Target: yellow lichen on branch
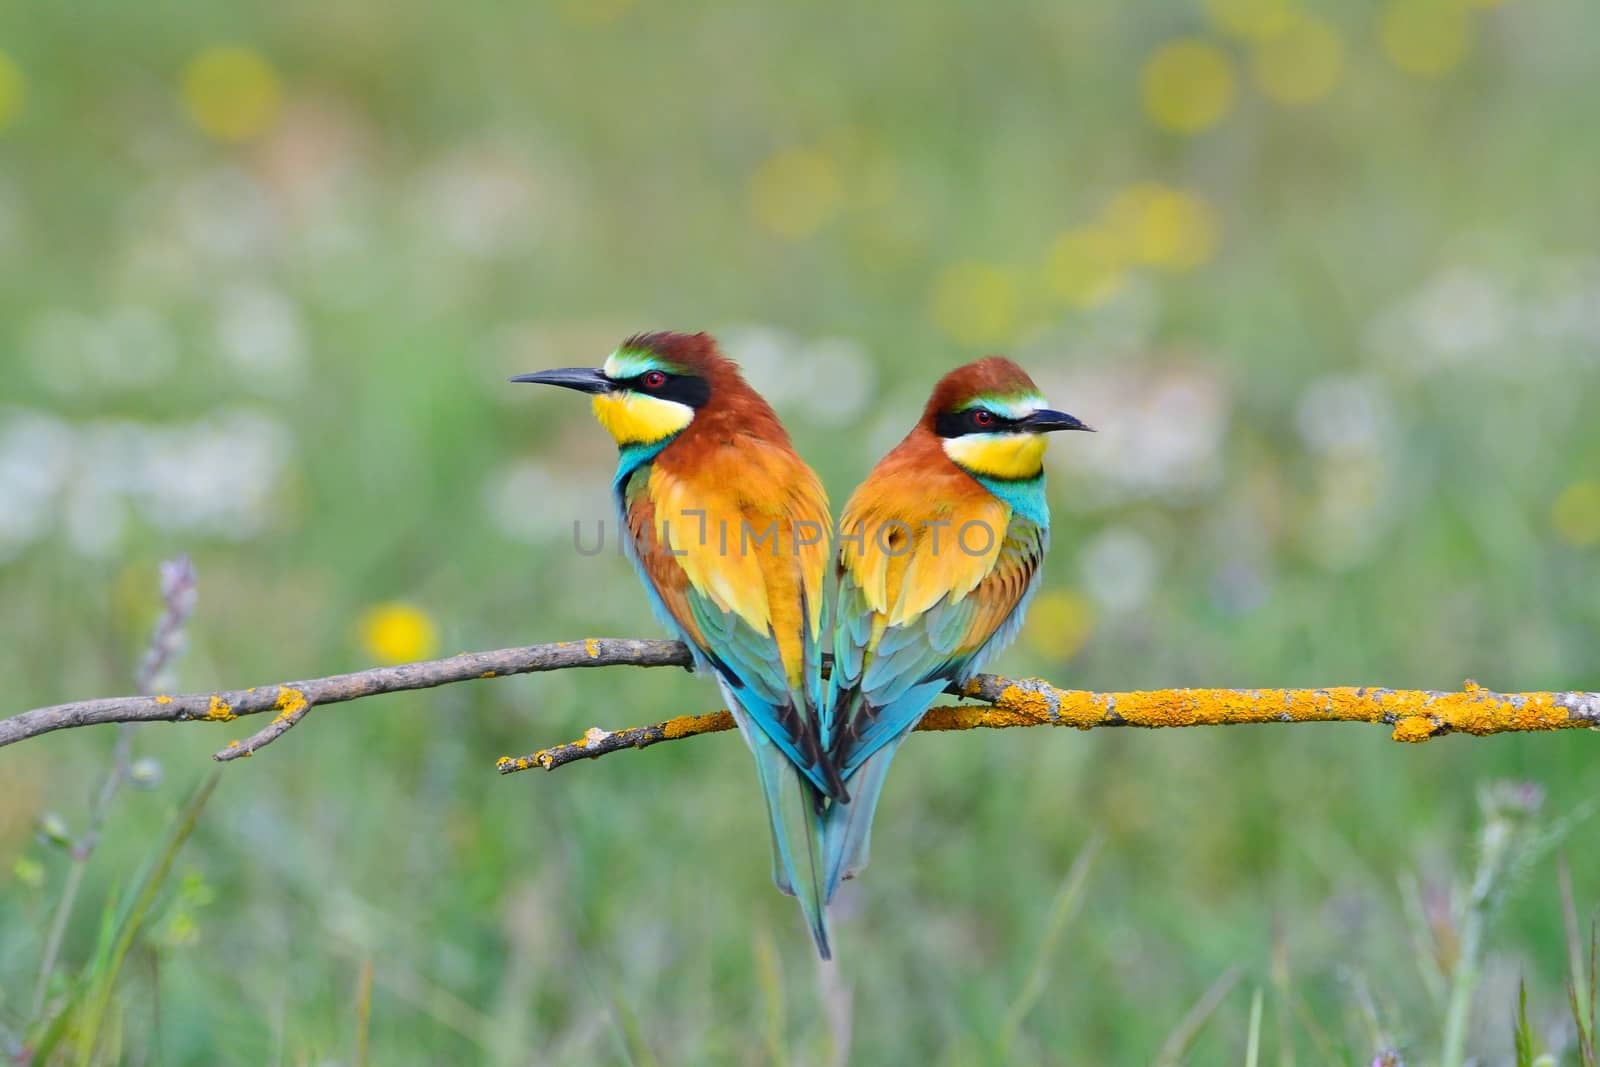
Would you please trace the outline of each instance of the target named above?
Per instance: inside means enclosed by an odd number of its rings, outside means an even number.
[[[1366,687],[1334,687],[1303,689],[1167,689],[1138,692],[1100,693],[1059,689],[1043,681],[979,675],[954,695],[977,703],[935,707],[917,727],[924,732],[1038,726],[1163,728],[1279,722],[1357,722],[1385,724],[1396,742],[1421,742],[1446,733],[1487,734],[1600,726],[1600,692],[1496,693],[1470,682],[1458,693]],[[0,748],[56,730],[118,722],[229,721],[242,716],[269,714],[272,720],[260,732],[215,754],[218,760],[242,759],[284,734],[312,710],[358,699],[482,679],[611,666],[691,668],[694,660],[682,643],[662,640],[592,638],[582,640],[459,654],[442,660],[377,667],[343,674],[239,690],[101,698],[31,709],[0,720]],[[676,717],[650,725],[612,731],[595,728],[579,740],[499,762],[501,772],[557,767],[572,761],[735,728],[728,712]]]
[[[1053,724],[1086,729],[1104,725],[1158,728],[1279,722],[1359,722],[1392,724],[1394,741],[1419,742],[1447,733],[1487,734],[1550,730],[1595,724],[1561,701],[1569,695],[1542,692],[1497,695],[1469,681],[1461,692],[1401,690],[1372,687],[1333,687],[1313,689],[1175,689],[1114,693],[1059,690],[1039,680],[1008,683],[992,693],[993,681],[979,677],[962,694],[993,701],[990,707],[944,707],[930,712],[918,729],[944,730]]]
[[[278,712],[273,721],[281,721],[297,717],[307,709],[308,702],[303,692],[288,686],[282,686],[276,701]]]
[[[208,709],[204,717],[207,721],[224,722],[231,721],[237,717],[233,712],[229,703],[218,695],[213,694],[210,698]]]
[[[1600,696],[1577,693],[1497,694],[1469,681],[1461,692],[1401,690],[1373,687],[1332,687],[1312,689],[1176,689],[1107,693],[1059,689],[1040,679],[1013,680],[984,675],[973,679],[958,695],[986,703],[931,708],[917,727],[917,731],[952,731],[1058,725],[1084,730],[1100,727],[1168,728],[1275,723],[1344,722],[1391,725],[1394,741],[1415,743],[1448,733],[1486,734],[1600,726]],[[502,774],[539,767],[549,771],[576,760],[734,728],[733,718],[725,711],[704,715],[680,716],[660,723],[611,732],[592,728],[585,738],[519,758],[503,757],[497,765]]]

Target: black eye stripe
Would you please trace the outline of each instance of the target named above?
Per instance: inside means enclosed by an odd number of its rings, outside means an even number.
[[[1020,422],[983,408],[972,408],[959,411],[939,413],[935,421],[935,432],[942,438],[954,438],[970,434],[1006,432],[1016,428]],[[990,416],[990,422],[980,423],[977,418],[980,411]]]
[[[700,408],[709,401],[710,387],[706,380],[697,376],[658,371],[646,371],[637,375],[613,380],[615,388],[685,404],[693,408]],[[664,373],[666,380],[661,385],[653,387],[646,385],[645,377],[653,373]]]

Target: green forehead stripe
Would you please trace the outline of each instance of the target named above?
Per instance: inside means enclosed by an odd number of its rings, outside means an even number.
[[[1007,417],[1021,417],[1044,406],[1044,399],[1037,392],[1024,391],[1007,395],[985,394],[974,397],[958,409],[963,411],[981,407]]]
[[[657,370],[669,373],[683,373],[680,367],[654,353],[636,349],[617,349],[607,360],[604,368],[608,376],[617,379],[634,377],[651,370]]]

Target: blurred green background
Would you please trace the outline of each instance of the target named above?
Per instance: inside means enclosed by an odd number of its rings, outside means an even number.
[[[453,651],[601,635],[659,635],[625,561],[575,555],[571,524],[606,517],[614,449],[580,402],[506,385],[508,374],[600,360],[629,332],[710,328],[773,402],[838,502],[911,424],[934,377],[979,353],[1003,350],[1031,370],[1051,400],[1102,430],[1056,442],[1049,459],[1057,535],[1026,637],[993,668],[1080,688],[1363,685],[1600,690],[1600,136],[1600,8],[1588,0],[950,4],[561,2],[100,3],[0,8],[0,712],[125,691],[158,609],[156,563],[186,549],[200,572],[200,604],[170,690],[250,685]],[[1450,904],[1473,870],[1479,785],[1508,776],[1544,787],[1543,834],[1600,791],[1596,741],[1584,733],[1397,745],[1363,726],[925,735],[907,744],[884,800],[871,870],[843,893],[834,923],[841,964],[820,979],[797,910],[768,883],[767,841],[745,746],[725,734],[538,775],[496,776],[496,756],[716,705],[713,686],[681,672],[615,670],[477,683],[322,710],[260,757],[230,766],[117,988],[106,1061],[161,1064],[356,1062],[361,970],[371,961],[370,1061],[377,1063],[829,1063],[864,1063],[1150,1063],[1219,975],[1238,978],[1189,1047],[1189,1063],[1243,1063],[1252,990],[1264,989],[1263,1064],[1366,1063],[1385,1045],[1434,1063],[1441,1020],[1422,976],[1458,937]],[[110,728],[54,734],[0,754],[0,1040],[20,1040],[69,859],[35,831],[49,813],[80,834],[115,737]],[[1532,855],[1492,930],[1470,1044],[1487,1063],[1509,1062],[1517,978],[1541,1041],[1574,1059],[1555,851]],[[111,895],[126,890],[214,749],[260,724],[142,728],[134,751],[163,767],[160,788],[119,794],[67,929],[62,967],[84,967]],[[1600,903],[1595,827],[1579,823],[1565,839],[1580,915]],[[1102,834],[1076,915],[1049,937],[1068,868]]]

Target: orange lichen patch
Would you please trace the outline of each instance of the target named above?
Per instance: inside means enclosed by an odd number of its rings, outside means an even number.
[[[275,703],[278,713],[274,721],[281,721],[297,715],[304,711],[308,706],[308,702],[302,692],[291,687],[280,687],[279,694]]]
[[[663,740],[674,740],[694,735],[724,731],[735,728],[735,723],[731,714],[726,711],[720,711],[701,715],[676,717],[661,724],[661,735]]]
[[[478,675],[479,679],[490,679],[497,676],[497,672],[493,670],[487,670]]]
[[[1431,719],[1425,716],[1408,716],[1397,721],[1393,728],[1392,739],[1403,743],[1421,743],[1433,738],[1435,725]]]
[[[162,705],[167,705],[173,703],[173,698],[168,695],[158,695],[155,699],[157,704]]]
[[[497,761],[497,769],[503,773],[513,770],[525,770],[530,768],[536,760],[548,768],[548,757],[544,749],[531,758],[527,757],[514,758],[509,756],[502,756]]]
[[[237,716],[233,712],[229,704],[218,695],[213,694],[210,698],[209,704],[205,719],[209,721],[225,722],[234,720]]]
[[[1156,728],[1277,722],[1359,722],[1395,724],[1395,740],[1416,742],[1451,731],[1480,735],[1503,732],[1558,729],[1583,724],[1549,693],[1499,695],[1469,682],[1462,693],[1449,693],[1357,687],[1240,690],[1184,689],[1102,694],[1057,689],[1035,681],[1008,684],[991,706],[933,708],[917,728],[932,731],[1060,724],[1085,729],[1109,724]],[[973,681],[963,692],[977,697],[982,685]]]
[[[1087,729],[1114,721],[1111,717],[1111,702],[1107,697],[1097,694],[1079,691],[1075,692],[1058,691],[1057,715],[1060,724],[1072,726],[1079,729]]]
[[[589,658],[597,658],[600,653],[600,648],[598,640],[593,638],[589,638],[584,641],[585,650]]]

